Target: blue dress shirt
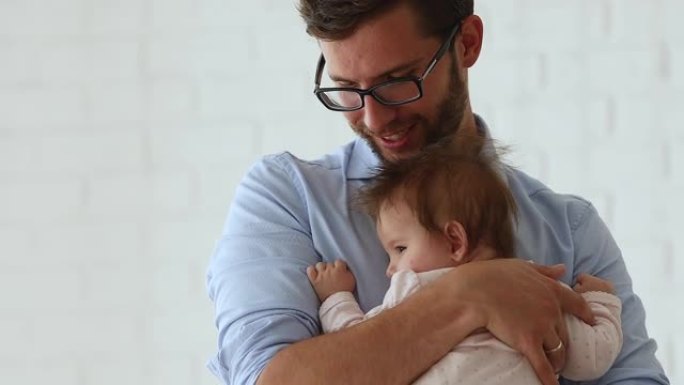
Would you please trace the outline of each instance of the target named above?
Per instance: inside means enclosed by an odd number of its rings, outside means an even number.
[[[357,281],[356,296],[364,313],[381,303],[390,280],[384,275],[389,259],[377,238],[373,221],[350,203],[358,189],[369,181],[379,161],[364,141],[358,138],[335,152],[315,161],[304,161],[288,153],[267,156],[252,167],[238,187],[220,239],[216,244],[207,275],[208,293],[214,303],[218,333],[218,352],[207,366],[227,385],[254,384],[266,364],[279,350],[320,333],[318,314],[319,302],[306,276],[305,268],[320,261],[346,260]],[[656,343],[646,335],[644,309],[640,300],[633,292],[632,283],[619,249],[591,203],[576,196],[557,194],[538,181],[518,170],[505,168],[506,179],[518,206],[518,225],[516,235],[517,256],[546,265],[562,263],[568,267],[562,281],[571,286],[579,273],[584,272],[612,281],[623,304],[622,321],[624,337],[623,349],[611,370],[594,384],[669,384],[661,366],[655,357]],[[484,122],[478,119],[479,126],[487,132]]]

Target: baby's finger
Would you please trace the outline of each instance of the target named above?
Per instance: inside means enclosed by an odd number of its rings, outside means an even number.
[[[306,270],[307,275],[309,279],[310,280],[312,281],[316,279],[318,274],[318,273],[315,267],[313,266],[308,266]]]

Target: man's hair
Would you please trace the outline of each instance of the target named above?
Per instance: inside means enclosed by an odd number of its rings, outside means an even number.
[[[376,176],[369,186],[361,190],[357,202],[377,221],[380,210],[387,204],[392,205],[398,201],[404,201],[417,217],[422,226],[433,232],[442,232],[444,224],[450,220],[456,220],[463,226],[467,235],[470,253],[481,242],[495,250],[499,257],[514,257],[514,224],[517,214],[514,198],[503,177],[496,149],[491,141],[480,136],[459,134],[427,147],[416,157],[385,164],[378,169]]]
[[[446,38],[454,25],[468,16],[473,14],[474,9],[473,0],[300,0],[298,8],[300,13],[306,24],[306,32],[316,38],[323,40],[341,40],[351,35],[363,22],[390,10],[402,4],[407,4],[415,10],[419,16],[419,24],[425,35]]]

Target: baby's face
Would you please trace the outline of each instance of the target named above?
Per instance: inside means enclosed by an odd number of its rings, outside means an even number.
[[[418,219],[411,210],[404,202],[398,200],[392,204],[384,204],[380,210],[377,225],[378,236],[389,256],[390,262],[387,271],[387,276],[392,276],[396,271],[407,270],[422,272],[448,267],[453,267],[458,264],[452,259],[451,246],[444,234],[430,232],[421,225]]]

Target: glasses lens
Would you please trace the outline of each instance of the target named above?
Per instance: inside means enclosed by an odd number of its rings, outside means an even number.
[[[355,109],[361,107],[362,103],[361,97],[358,93],[351,91],[326,91],[321,93],[320,94],[321,98],[324,102],[324,103],[330,107],[338,109]]]
[[[411,80],[404,81],[394,82],[376,88],[373,92],[374,96],[382,102],[388,104],[399,104],[404,103],[418,99],[421,95],[420,90],[417,83]]]

